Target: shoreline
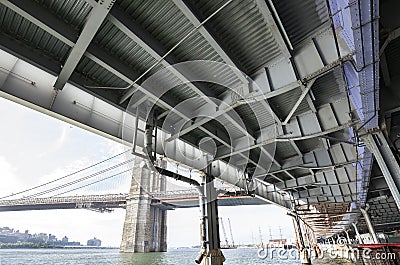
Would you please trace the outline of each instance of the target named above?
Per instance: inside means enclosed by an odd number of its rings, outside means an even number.
[[[3,249],[119,249],[119,247],[106,247],[80,246],[59,246],[43,244],[32,243],[26,242],[28,243],[12,243],[0,244],[0,250]]]

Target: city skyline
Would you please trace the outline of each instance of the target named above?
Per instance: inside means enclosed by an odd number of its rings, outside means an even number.
[[[5,128],[10,128],[1,132],[0,145],[0,181],[5,184],[0,186],[0,196],[5,196],[60,177],[102,160],[125,150],[125,147],[118,143],[53,118],[0,97],[0,110],[3,114],[0,119]],[[75,240],[81,241],[95,236],[101,238],[104,246],[118,247],[122,236],[122,229],[125,216],[125,210],[117,209],[112,213],[100,213],[79,209],[73,210],[53,210],[22,212],[0,212],[0,226],[12,225],[16,227],[28,227],[32,231],[39,231],[50,226],[54,234],[63,234],[65,230]],[[257,239],[259,227],[263,227],[264,239],[268,238],[268,226],[276,227],[282,226],[286,232],[286,237],[294,237],[291,218],[287,216],[285,211],[278,207],[270,205],[265,206],[227,207],[220,207],[220,217],[231,219],[235,242],[252,243],[252,232]],[[199,213],[198,208],[169,211],[167,219],[168,243],[169,247],[198,245],[200,241],[199,234]],[[83,192],[98,193],[127,193],[130,185],[130,175],[124,176],[93,187]],[[248,214],[254,217],[251,224],[245,224]]]
[[[44,231],[32,233],[31,234],[29,229],[20,229],[9,226],[0,226],[0,236],[17,237],[18,240],[24,239],[24,241],[19,241],[22,242],[26,242],[26,239],[37,238],[47,243],[57,243],[61,242],[66,243],[80,243],[78,244],[72,244],[75,245],[79,245],[83,246],[84,244],[83,244],[79,241],[73,241],[75,240],[70,238],[66,235],[55,235],[55,234]],[[98,238],[94,237],[87,240],[88,243],[91,240],[98,240],[102,241]],[[3,239],[8,239],[6,238],[0,238],[0,243],[1,245]],[[8,242],[4,242],[2,243],[7,243]]]

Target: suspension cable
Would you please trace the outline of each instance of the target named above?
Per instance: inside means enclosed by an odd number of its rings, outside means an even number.
[[[119,167],[128,163],[132,162],[135,159],[131,159],[129,160],[128,160],[113,166],[94,173],[92,174],[81,178],[52,188],[27,196],[29,198],[35,197],[64,188],[78,183],[88,179],[92,178],[101,174]]]
[[[134,169],[132,168],[129,169],[121,172],[120,172],[105,178],[92,182],[76,188],[74,188],[70,190],[59,193],[50,197],[51,198],[65,194],[69,192],[75,191],[76,190],[81,189],[88,186],[93,185],[100,182],[110,179],[119,175],[123,174],[132,170]]]
[[[66,178],[72,176],[89,169],[108,161],[112,159],[122,155],[126,153],[131,150],[127,150],[123,152],[110,157],[106,159],[79,170],[59,178],[33,187],[16,193],[12,193],[12,194],[6,196],[0,197],[0,199],[3,199],[16,196],[39,188],[50,184]]]

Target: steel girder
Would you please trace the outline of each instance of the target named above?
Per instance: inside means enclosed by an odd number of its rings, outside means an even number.
[[[397,160],[392,151],[387,140],[383,133],[379,131],[380,132],[366,134],[365,136],[362,136],[362,139],[366,145],[369,150],[373,153],[376,160],[382,172],[386,182],[395,201],[399,210],[400,210],[400,193],[399,189],[400,185],[400,167]]]
[[[107,15],[114,3],[114,0],[108,0],[104,1],[100,1],[92,10],[86,22],[84,27],[77,40],[73,46],[68,57],[63,65],[62,69],[54,85],[55,89],[61,90],[68,81],[85,52]]]

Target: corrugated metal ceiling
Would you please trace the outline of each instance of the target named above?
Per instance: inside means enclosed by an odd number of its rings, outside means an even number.
[[[301,43],[304,39],[308,37],[320,28],[329,19],[328,12],[326,6],[326,0],[312,0],[290,1],[272,0],[279,14],[281,20],[292,44],[296,46]]]
[[[329,72],[315,81],[311,89],[312,92],[315,97],[315,105],[318,106],[331,102],[334,100],[345,97],[346,93],[345,84],[343,79],[342,70],[339,68]]]
[[[92,8],[86,1],[82,0],[66,0],[62,1],[56,0],[34,0],[51,11],[52,13],[60,18],[74,28],[75,30],[80,31],[83,27],[86,20]]]
[[[277,116],[283,120],[285,119],[299,98],[303,91],[299,88],[295,88],[297,89],[282,94],[278,96],[272,98],[268,100],[272,109],[273,109]],[[309,110],[309,106],[307,102],[304,98],[296,110],[294,114],[294,115],[302,113],[308,110]]]
[[[35,25],[30,22],[26,19],[20,15],[0,4],[0,26],[2,31],[21,40],[25,43],[41,50],[48,55],[54,58],[59,61],[64,61],[69,53],[70,47],[42,29]]]
[[[126,35],[110,22],[106,21],[101,27],[99,31],[94,40],[101,47],[108,51],[111,54],[116,57],[132,69],[138,76],[143,73],[154,64],[157,62],[152,56],[141,47],[133,41]],[[149,72],[149,76],[150,75],[163,67],[159,65]]]
[[[112,73],[107,70],[91,60],[85,57],[84,57],[77,66],[76,71],[82,74],[84,78],[86,77],[91,79],[91,80],[95,81],[103,86],[119,87],[123,87],[127,86],[127,83],[116,76]],[[89,86],[91,84],[80,84],[84,86],[87,85]],[[114,90],[114,92],[121,92],[118,90]]]
[[[228,5],[218,13],[207,23],[218,32],[218,40],[222,43],[223,47],[227,48],[240,62],[247,74],[251,74],[275,58],[280,55],[280,50],[268,26],[265,22],[255,2],[250,0],[244,1],[234,1]],[[227,1],[221,0],[217,1],[191,1],[192,4],[202,13],[204,17],[208,17]]]

